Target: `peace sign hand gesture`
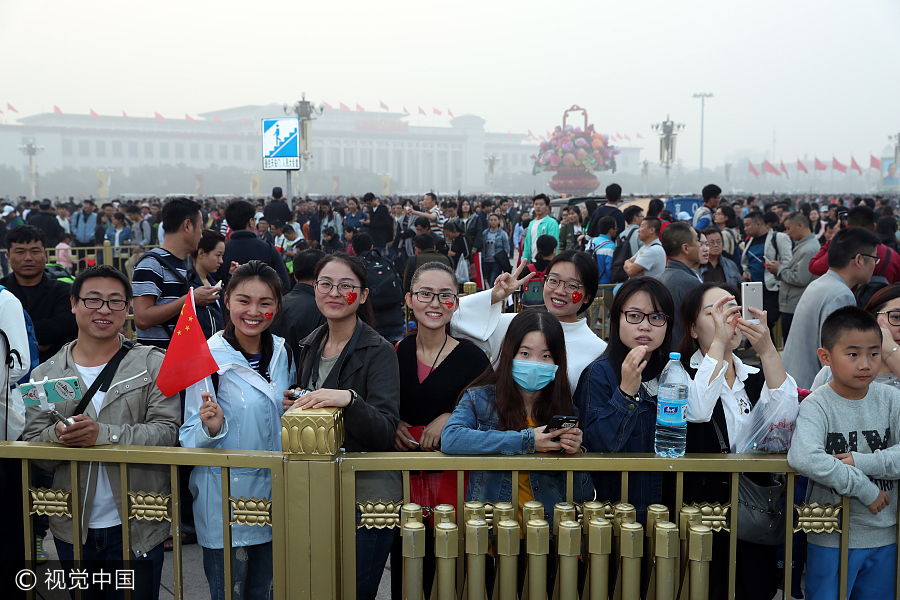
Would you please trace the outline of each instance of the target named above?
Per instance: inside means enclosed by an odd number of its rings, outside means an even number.
[[[524,260],[513,273],[501,273],[494,282],[494,286],[491,291],[492,305],[502,301],[513,294],[513,292],[521,286],[526,284],[536,275],[532,271],[522,279],[518,279],[527,265]]]

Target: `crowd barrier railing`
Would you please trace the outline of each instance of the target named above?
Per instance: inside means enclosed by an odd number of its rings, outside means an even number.
[[[53,514],[68,517],[79,514],[83,498],[71,492],[79,474],[79,462],[119,463],[121,471],[122,520],[159,519],[171,522],[175,551],[175,598],[183,598],[178,465],[222,467],[223,535],[229,547],[233,527],[273,526],[274,598],[356,600],[356,533],[359,528],[396,529],[402,538],[405,598],[422,599],[422,561],[426,551],[435,553],[437,573],[431,598],[438,600],[548,600],[546,582],[556,573],[552,600],[706,598],[712,553],[728,552],[728,598],[735,598],[737,535],[730,535],[727,548],[712,548],[713,531],[738,531],[738,481],[740,473],[783,473],[787,519],[784,534],[784,589],[791,590],[794,534],[803,531],[840,535],[840,597],[846,597],[850,518],[848,496],[838,506],[797,504],[793,491],[798,475],[789,466],[784,455],[689,455],[675,459],[633,454],[611,454],[499,456],[454,456],[426,452],[349,454],[342,451],[344,425],[340,409],[288,410],[282,418],[282,452],[115,446],[70,449],[48,443],[0,442],[0,457],[21,460],[27,560],[33,560],[31,514]],[[525,504],[523,519],[518,521],[518,488],[514,484],[509,501],[465,502],[463,472],[472,470],[509,471],[514,483],[520,471],[560,471],[566,473],[566,499],[554,507],[554,522],[543,521],[546,508],[535,502]],[[425,516],[434,515],[434,547],[424,548],[423,507],[411,503],[410,474],[422,471],[456,471],[457,493],[455,505],[425,507]],[[674,505],[650,505],[646,523],[636,523],[634,506],[628,503],[628,476],[643,471],[675,474]],[[727,473],[731,484],[729,501],[685,504],[685,473]],[[621,481],[622,496],[574,503],[574,472],[617,472]],[[231,495],[229,468],[259,468],[271,470],[272,498],[237,498]],[[172,477],[170,495],[155,495],[129,488],[128,465],[168,464]],[[356,498],[356,479],[360,473],[398,471],[402,478],[402,498]],[[32,486],[30,464],[36,460],[63,460],[73,467],[69,489],[49,490]],[[518,555],[527,557],[522,594],[516,588]],[[495,587],[486,590],[486,565],[496,558]],[[232,577],[230,553],[226,553],[226,582]],[[128,548],[129,530],[123,525],[123,547]],[[81,544],[76,544],[75,559],[82,556]],[[231,586],[225,586],[225,598],[232,599]],[[547,543],[551,529],[557,543]],[[80,539],[75,521],[75,540]]]

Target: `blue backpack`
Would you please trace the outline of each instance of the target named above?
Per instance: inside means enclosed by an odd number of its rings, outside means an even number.
[[[23,314],[25,323],[25,327],[28,340],[29,352],[31,360],[29,368],[27,372],[18,382],[19,385],[30,381],[32,371],[40,364],[39,355],[39,348],[32,320],[26,311],[23,308]],[[14,353],[18,357],[21,362],[21,357],[17,351],[11,347],[6,333],[0,330],[8,351],[7,360],[7,366],[12,367],[11,357]],[[6,288],[0,284],[0,292],[4,291]]]

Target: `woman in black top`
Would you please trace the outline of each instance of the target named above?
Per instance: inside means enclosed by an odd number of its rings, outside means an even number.
[[[472,258],[472,243],[468,235],[462,231],[462,227],[457,223],[453,222],[447,222],[444,226],[444,231],[447,241],[450,245],[450,249],[447,254],[450,258],[455,268],[458,265],[461,258],[465,258],[470,262]]]
[[[197,249],[192,255],[192,266],[187,273],[187,280],[193,288],[216,285],[218,281],[214,275],[222,264],[225,245],[225,236],[215,231],[208,229],[204,229]],[[194,299],[197,306],[197,318],[205,336],[208,340],[213,334],[224,328],[224,312],[221,298],[217,298],[206,304],[200,299]]]

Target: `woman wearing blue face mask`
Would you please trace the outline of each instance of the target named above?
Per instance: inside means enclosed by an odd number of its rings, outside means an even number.
[[[564,332],[558,318],[544,311],[525,311],[513,319],[502,342],[496,369],[487,371],[465,390],[442,433],[441,448],[446,454],[528,454],[538,452],[561,452],[576,454],[582,452],[582,432],[578,426],[564,432],[543,430],[553,417],[558,415],[575,416],[567,373]],[[566,500],[566,478],[564,472],[536,471],[520,471],[518,484],[519,522],[525,501],[536,500],[543,504],[546,519],[552,523],[554,505]],[[491,502],[510,501],[512,492],[510,471],[471,471],[465,499]],[[593,498],[593,485],[589,473],[575,473],[573,501],[582,502]]]

